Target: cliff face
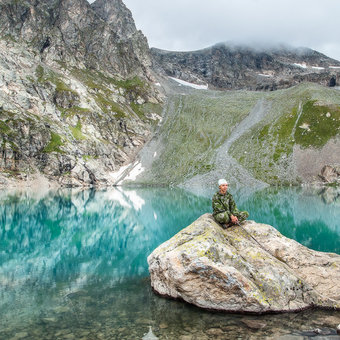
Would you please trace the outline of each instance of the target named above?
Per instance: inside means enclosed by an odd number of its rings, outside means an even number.
[[[1,156],[0,165],[3,175],[1,179],[3,184],[9,183],[10,178],[23,179],[40,174],[66,185],[108,184],[113,182],[111,175],[124,163],[130,161],[148,138],[153,127],[159,121],[160,96],[153,85],[149,50],[146,38],[135,27],[131,14],[121,1],[98,1],[91,6],[86,0],[42,0],[8,1],[0,3],[0,119]]]
[[[137,32],[135,24],[133,20],[131,12],[124,4],[121,0],[113,0],[109,1],[103,0],[96,0],[91,6],[100,17],[111,26],[115,28],[115,33],[122,39],[126,39],[136,34],[141,34],[141,32]]]
[[[42,61],[64,61],[70,66],[85,66],[89,68],[98,68],[103,67],[107,70],[123,77],[128,77],[136,75],[147,76],[147,69],[150,65],[149,50],[146,38],[136,30],[132,16],[120,0],[98,1],[91,5],[85,0],[56,0],[52,1],[42,0],[33,0],[17,1],[7,0],[2,3],[0,17],[1,21],[0,28],[2,36],[12,37],[26,42],[41,54]]]
[[[199,84],[203,83],[208,84],[211,89],[236,89],[259,90],[273,90],[290,87],[304,81],[313,82],[329,86],[334,86],[340,82],[340,62],[327,57],[320,53],[310,49],[304,48],[295,49],[286,47],[260,48],[253,48],[244,46],[229,45],[222,43],[205,49],[191,52],[171,52],[152,48],[151,51],[154,62],[154,68],[168,76]]]

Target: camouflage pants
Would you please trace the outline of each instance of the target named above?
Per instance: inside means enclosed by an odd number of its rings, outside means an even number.
[[[232,224],[232,223],[227,212],[222,212],[224,213],[219,213],[215,215],[214,216],[215,220],[221,224],[233,225]],[[249,217],[249,213],[246,211],[240,211],[234,214],[238,219],[240,223],[244,221]]]

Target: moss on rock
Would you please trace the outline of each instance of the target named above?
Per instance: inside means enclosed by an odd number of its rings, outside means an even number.
[[[74,138],[79,141],[87,139],[86,138],[83,134],[81,130],[82,129],[82,125],[80,120],[78,118],[78,121],[75,127],[70,127],[71,132]]]
[[[52,131],[49,143],[44,147],[43,152],[48,153],[54,152],[61,153],[65,153],[59,148],[61,147],[65,144],[63,141],[62,137],[58,134]]]

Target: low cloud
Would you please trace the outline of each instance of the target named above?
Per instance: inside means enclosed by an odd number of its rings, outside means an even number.
[[[127,7],[131,10],[138,29],[141,29],[148,39],[150,46],[171,50],[195,50],[210,46],[218,42],[229,41],[236,43],[269,44],[285,43],[294,46],[310,47],[336,59],[340,60],[340,43],[338,37],[338,13],[340,13],[340,1],[326,0],[322,1],[316,0],[284,0],[212,0],[208,2],[193,0],[174,0],[170,1],[160,0],[123,0]]]

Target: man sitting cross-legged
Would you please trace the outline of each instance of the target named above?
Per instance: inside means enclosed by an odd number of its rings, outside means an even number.
[[[247,211],[239,211],[236,206],[235,202],[232,195],[228,191],[227,193],[228,187],[228,182],[224,179],[220,179],[218,182],[219,187],[219,191],[215,193],[212,199],[213,215],[216,221],[220,223],[224,227],[222,228],[227,228],[233,225],[238,224],[242,222],[248,218],[249,214]]]

